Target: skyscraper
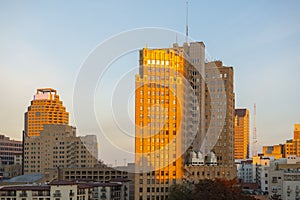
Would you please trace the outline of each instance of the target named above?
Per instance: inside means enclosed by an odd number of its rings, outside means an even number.
[[[235,113],[234,124],[235,124],[234,129],[234,151],[235,159],[244,159],[249,158],[249,138],[250,134],[249,117],[249,110],[247,109],[235,109]]]
[[[234,112],[235,104],[233,67],[222,66],[224,65],[221,61],[213,61],[205,63],[205,119],[205,131],[200,138],[195,138],[195,143],[201,143],[200,148],[197,148],[197,145],[193,145],[193,150],[189,152],[189,156],[185,166],[184,165],[185,175],[184,179],[190,182],[196,183],[200,180],[211,179],[217,179],[215,178],[231,180],[237,177],[237,171],[234,162]]]
[[[204,130],[203,124],[204,106],[204,82],[201,75],[204,73],[204,51],[205,45],[201,42],[194,42],[189,45],[186,43],[181,47],[174,43],[173,48],[157,49],[151,49],[145,48],[140,51],[140,66],[139,73],[136,77],[136,96],[135,121],[136,125],[135,138],[135,160],[137,172],[135,179],[135,199],[166,199],[168,195],[170,185],[181,182],[184,174],[183,169],[185,162],[185,153],[188,148],[194,148],[199,149],[201,144],[197,138],[201,138]]]
[[[222,61],[213,61],[205,64],[205,80],[206,84],[205,101],[206,108],[205,117],[206,121],[205,126],[207,135],[205,139],[206,143],[206,148],[211,149],[215,155],[217,160],[217,165],[234,165],[234,114],[235,106],[234,83],[234,74],[233,67],[228,67],[223,65]]]
[[[62,101],[60,101],[57,91],[51,88],[42,88],[37,90],[36,95],[35,93],[34,98],[31,102],[31,104],[28,108],[28,110],[25,114],[25,125],[24,130],[25,136],[31,137],[32,136],[39,136],[44,124],[62,124],[69,125],[69,114],[66,109],[63,105]]]

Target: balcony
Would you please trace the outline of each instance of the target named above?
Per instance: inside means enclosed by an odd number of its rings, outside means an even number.
[[[106,199],[106,195],[104,194],[102,194],[100,198],[102,199]]]
[[[57,193],[53,193],[53,197],[61,197],[61,193],[59,192],[55,192]]]
[[[23,192],[18,195],[21,197],[27,197],[27,193],[25,192]]]
[[[277,193],[279,191],[276,189],[272,189],[272,193]]]

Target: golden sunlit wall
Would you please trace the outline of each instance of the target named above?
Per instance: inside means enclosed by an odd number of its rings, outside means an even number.
[[[25,114],[25,135],[30,137],[33,136],[39,136],[44,124],[62,124],[69,125],[69,114],[66,110],[59,98],[59,95],[57,95],[57,91],[51,88],[43,88],[41,89],[37,89],[37,93],[34,95],[34,99],[31,101],[31,105],[28,107],[28,111]]]
[[[234,127],[234,153],[235,159],[245,159],[249,157],[249,137],[250,133],[249,116],[249,110],[247,109],[237,109],[235,110]]]
[[[272,146],[263,146],[263,152],[264,156],[270,157],[274,157],[275,159],[279,159],[283,157],[283,153],[282,155],[283,149],[283,145],[274,145]]]
[[[299,157],[300,155],[300,124],[295,124],[294,127],[294,138],[290,140],[286,141],[286,143],[284,145],[284,157],[288,157],[290,155],[295,155]]]
[[[181,157],[182,134],[181,123],[183,113],[184,89],[182,77],[184,70],[184,62],[183,53],[177,53],[171,49],[157,49],[151,50],[144,48],[140,53],[140,69],[139,73],[136,77],[135,122],[136,126],[135,135],[135,162],[141,173],[138,173],[135,180],[135,199],[146,199],[147,195],[151,194],[161,196],[165,196],[168,192],[169,186],[178,180],[182,178],[183,174],[182,169],[183,161]],[[143,173],[142,169],[152,171],[148,173]]]
[[[294,127],[294,139],[300,139],[300,124],[295,124]]]

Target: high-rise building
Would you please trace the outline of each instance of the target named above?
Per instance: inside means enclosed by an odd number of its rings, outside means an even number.
[[[234,161],[234,116],[235,100],[233,86],[234,84],[233,67],[225,67],[221,61],[214,61],[212,62],[205,63],[205,132],[204,137],[199,138],[195,138],[196,142],[202,144],[199,148],[193,148],[189,155],[190,155],[186,165],[184,166],[185,174],[184,179],[190,182],[196,183],[200,180],[211,179],[217,179],[215,178],[231,180],[237,177],[237,170]],[[194,151],[198,149],[198,153]]]
[[[184,181],[194,181],[207,178],[221,178],[232,179],[236,177],[236,168],[234,164],[234,111],[235,105],[233,71],[233,67],[225,67],[221,61],[204,63],[205,47],[202,42],[193,42],[180,47],[176,44],[171,48],[150,50],[146,48],[140,51],[140,66],[139,73],[136,77],[136,108],[135,119],[136,127],[135,150],[136,155],[135,160],[136,166],[135,187],[135,199],[167,199],[170,185]]]
[[[42,88],[37,90],[36,95],[35,93],[34,98],[31,102],[31,104],[28,108],[28,110],[25,114],[25,124],[24,131],[25,135],[29,137],[34,136],[39,136],[44,124],[62,124],[69,125],[69,114],[64,106],[57,93],[57,91],[51,88]]]
[[[24,174],[31,174],[44,173],[45,169],[65,168],[80,167],[82,168],[87,167],[93,167],[98,163],[97,158],[93,155],[94,151],[90,152],[89,149],[93,150],[97,149],[97,143],[93,143],[94,146],[90,143],[87,148],[83,141],[88,141],[92,137],[97,137],[95,136],[88,136],[87,140],[84,136],[77,137],[75,128],[67,125],[49,124],[45,124],[43,130],[41,131],[39,136],[31,137],[25,137],[24,142]]]
[[[135,136],[135,161],[136,165],[135,190],[135,199],[167,199],[170,186],[175,183],[180,183],[184,175],[183,167],[185,164],[185,152],[189,147],[199,151],[201,147],[200,139],[204,133],[203,121],[204,111],[204,82],[201,76],[204,74],[204,52],[205,47],[202,42],[194,42],[189,45],[186,42],[181,48],[175,43],[173,48],[159,49],[151,49],[145,48],[140,51],[140,66],[139,73],[136,77],[136,96],[135,121],[136,125]]]
[[[227,67],[222,65],[224,64],[220,61],[213,61],[205,64],[205,80],[206,84],[205,103],[206,107],[205,117],[206,121],[205,126],[207,136],[206,139],[206,148],[211,149],[215,155],[217,160],[216,161],[218,165],[223,165],[234,166],[234,114],[235,106],[234,83],[234,74],[233,67]]]
[[[235,159],[244,159],[249,158],[249,138],[250,134],[249,115],[249,110],[247,109],[235,109],[234,128],[234,153]]]

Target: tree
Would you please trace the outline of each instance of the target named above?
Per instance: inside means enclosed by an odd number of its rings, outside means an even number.
[[[175,185],[171,187],[171,190],[169,196],[169,200],[190,200],[194,199],[196,200],[200,199],[219,200],[255,200],[255,198],[244,194],[242,193],[241,188],[236,185],[236,181],[234,180],[230,181],[219,179],[215,179],[217,180],[202,180],[197,184],[189,184]]]
[[[172,185],[172,187],[171,187],[168,200],[193,200],[192,194],[193,192],[193,188],[186,184],[174,184],[176,185]]]

